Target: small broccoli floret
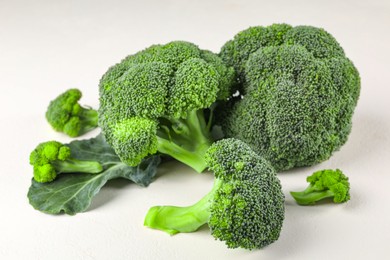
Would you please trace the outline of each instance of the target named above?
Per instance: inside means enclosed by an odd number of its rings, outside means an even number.
[[[142,160],[145,157],[149,154],[154,154],[157,150],[157,140],[156,136],[157,126],[155,121],[153,120],[137,117],[133,117],[122,121],[116,124],[113,129],[113,137],[112,146],[119,154],[123,154],[121,160],[129,165],[138,165]]]
[[[88,173],[99,173],[103,170],[102,166],[99,162],[93,161],[83,161],[75,159],[71,157],[71,152],[70,148],[57,141],[49,141],[40,144],[31,152],[30,157],[30,163],[33,167],[34,173],[34,180],[38,182],[50,182],[54,180],[58,174],[63,173],[77,172]]]
[[[66,134],[71,137],[76,137],[84,134],[92,130],[97,127],[98,121],[98,114],[96,110],[90,108],[86,108],[79,105],[78,102],[81,99],[82,95],[81,91],[77,89],[69,89],[50,102],[46,114],[46,118],[50,125],[57,131],[62,132]]]
[[[137,165],[144,157],[157,152],[169,155],[201,173],[206,167],[204,154],[213,141],[210,133],[212,114],[209,109],[217,102],[228,97],[235,80],[235,72],[231,67],[227,67],[217,55],[211,52],[199,49],[196,45],[186,42],[177,41],[162,45],[155,45],[128,57],[109,69],[100,81],[100,95],[99,124],[108,143],[112,145],[121,160],[131,166]]]
[[[236,88],[243,97],[231,98],[227,104],[216,108],[217,121],[226,137],[239,139],[247,143],[259,154],[269,160],[277,171],[286,170],[294,167],[309,166],[326,160],[346,142],[351,129],[352,116],[359,96],[360,88],[360,79],[358,71],[350,60],[346,57],[342,48],[332,35],[322,29],[309,26],[298,26],[294,27],[284,24],[275,24],[267,27],[252,27],[239,33],[222,47],[220,56],[227,64],[235,67],[238,73],[239,83]]]
[[[309,182],[309,186],[303,191],[299,192],[289,192],[297,202],[298,204],[303,205],[312,205],[321,200],[328,198],[332,198],[334,203],[342,203],[348,201],[350,198],[349,189],[350,191],[350,184],[348,180],[348,177],[343,174],[341,170],[338,169],[334,170],[323,170],[315,172],[310,176],[307,177],[307,182]]]
[[[164,231],[171,235],[182,232],[194,232],[207,222],[213,236],[217,239],[225,242],[230,249],[240,247],[248,249],[261,248],[277,240],[279,236],[284,218],[284,196],[281,189],[281,185],[271,165],[264,159],[255,153],[244,143],[235,139],[225,139],[216,142],[209,148],[205,156],[209,169],[214,172],[215,180],[212,190],[198,202],[191,206],[186,207],[166,206],[153,206],[146,215],[144,225],[156,229]]]

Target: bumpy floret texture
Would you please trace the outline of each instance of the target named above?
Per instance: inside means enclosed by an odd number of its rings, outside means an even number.
[[[220,56],[224,62],[225,62],[229,65],[234,67],[238,74],[240,79],[244,81],[245,75],[245,64],[248,59],[252,53],[256,52],[260,48],[270,46],[278,46],[284,43],[284,36],[292,27],[286,24],[272,25],[274,26],[265,27],[259,26],[255,27],[251,27],[239,33],[235,36],[233,40],[228,41],[221,49]]]
[[[68,159],[71,155],[70,148],[57,141],[50,141],[39,144],[31,153],[30,156],[30,163],[33,167],[34,173],[34,179],[38,182],[49,182],[54,180],[57,176],[57,172],[55,168],[52,164],[53,161],[64,161]]]
[[[122,121],[115,125],[113,129],[113,147],[121,154],[123,154],[122,161],[129,164],[138,164],[142,159],[150,153],[155,153],[157,149],[156,126],[157,128],[156,122],[152,120],[138,117],[133,117]],[[121,149],[126,149],[122,152]]]
[[[352,63],[345,55],[343,50],[336,40],[325,30],[309,26],[300,26],[294,27],[284,24],[277,24],[267,27],[252,27],[238,34],[222,48],[220,55],[227,64],[234,66],[237,70],[240,84],[237,88],[242,96],[237,98],[232,98],[229,103],[219,108],[219,123],[227,137],[234,137],[246,142],[257,152],[269,160],[276,170],[284,170],[295,167],[312,165],[327,159],[346,142],[351,129],[351,118],[359,96],[360,88],[360,80],[358,72]]]
[[[99,123],[107,140],[115,149],[120,158],[131,165],[136,165],[147,153],[152,154],[156,152],[155,146],[151,144],[151,150],[143,149],[140,144],[133,143],[132,138],[127,138],[125,143],[119,142],[115,139],[117,130],[123,125],[128,125],[136,122],[128,119],[137,117],[154,121],[158,130],[164,131],[162,124],[167,124],[169,128],[175,120],[185,119],[190,112],[210,107],[217,100],[226,100],[231,93],[231,86],[235,78],[233,68],[227,67],[217,55],[205,50],[200,49],[192,43],[177,41],[162,45],[154,45],[133,55],[127,57],[107,71],[100,81],[100,96]],[[138,157],[131,161],[129,154],[135,154],[137,147],[141,149]],[[169,138],[170,133],[166,133],[165,137]],[[155,143],[151,139],[150,143]]]
[[[210,170],[214,172],[215,176],[218,180],[222,180],[221,185],[215,192],[210,203],[210,217],[208,221],[212,234],[215,238],[225,242],[229,248],[235,248],[240,247],[250,249],[261,248],[277,240],[280,234],[284,217],[284,196],[282,192],[280,182],[276,176],[274,170],[268,161],[259,156],[251,150],[249,146],[239,140],[229,139],[225,139],[215,143],[211,146],[206,154],[206,159]]]

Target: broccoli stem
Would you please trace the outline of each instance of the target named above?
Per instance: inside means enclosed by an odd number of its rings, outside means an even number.
[[[198,111],[194,110],[189,112],[187,118],[183,119],[168,119],[169,123],[164,125],[157,135],[158,147],[159,152],[169,155],[174,158],[193,168],[199,173],[205,170],[207,166],[205,160],[204,156],[208,148],[211,146],[212,142],[211,136],[206,123],[202,109]]]
[[[81,110],[82,109],[80,114],[79,116],[82,123],[81,125],[80,134],[83,134],[88,132],[92,130],[97,127],[98,123],[98,113],[96,110],[89,108],[83,108],[82,106]]]
[[[68,159],[64,161],[59,160],[52,162],[52,164],[58,173],[70,173],[75,172],[86,173],[90,173],[94,174],[99,173],[103,171],[103,167],[102,166],[99,162],[95,161],[83,161],[75,159]]]
[[[151,228],[160,230],[172,235],[179,233],[184,233],[193,232],[199,229],[202,225],[206,224],[210,216],[210,211],[209,209],[210,201],[213,197],[215,192],[222,184],[221,180],[216,179],[213,186],[212,190],[199,201],[191,206],[184,207],[170,206],[157,206],[150,208],[146,216],[144,221],[144,225]]]
[[[190,151],[172,142],[162,138],[157,137],[158,143],[158,151],[164,154],[169,155],[179,161],[189,166],[201,174],[207,166],[204,159],[204,155],[208,149],[209,145],[204,144],[203,146],[198,146],[194,151]]]
[[[305,191],[299,192],[290,192],[290,193],[297,202],[298,204],[303,205],[310,205],[315,204],[315,202],[319,201],[326,198],[331,198],[335,195],[334,194],[333,192],[329,190],[323,191],[318,191],[308,192],[306,189]]]

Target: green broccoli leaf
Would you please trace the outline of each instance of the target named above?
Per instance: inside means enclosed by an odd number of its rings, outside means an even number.
[[[42,183],[36,182],[33,178],[28,194],[30,204],[36,209],[45,213],[56,214],[63,212],[70,215],[85,211],[90,206],[92,199],[109,180],[117,178],[124,178],[132,181],[141,186],[148,186],[155,175],[161,158],[157,156],[150,157],[144,160],[136,167],[132,167],[122,163],[113,150],[105,141],[103,137],[100,135],[96,137],[88,140],[74,141],[67,145],[71,148],[72,156],[80,160],[92,160],[100,162],[105,170],[101,173],[97,174],[75,173],[59,175],[55,181],[48,183]]]
[[[89,139],[85,140],[77,140],[73,141],[66,145],[70,148],[71,152],[71,157],[79,160],[90,161],[97,161],[101,163],[105,167],[106,167],[112,164],[116,164],[121,162],[120,158],[116,154],[114,150],[106,141],[103,135],[100,134],[94,138]]]

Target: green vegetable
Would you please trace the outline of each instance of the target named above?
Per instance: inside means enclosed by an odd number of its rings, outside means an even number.
[[[33,166],[34,180],[41,183],[54,181],[58,174],[63,173],[79,172],[86,173],[94,173],[92,174],[100,173],[103,169],[102,165],[99,162],[95,161],[78,160],[71,157],[71,149],[67,146],[63,144],[56,141],[50,141],[39,144],[31,153],[30,156],[30,164]]]
[[[237,71],[240,84],[236,88],[241,95],[231,99],[228,103],[216,109],[217,120],[226,136],[240,139],[248,144],[258,153],[270,161],[277,171],[289,169],[295,167],[312,165],[327,159],[346,142],[351,129],[351,118],[359,96],[360,88],[360,80],[358,72],[351,61],[346,57],[343,50],[334,37],[322,29],[309,26],[298,26],[294,27],[284,24],[275,24],[267,27],[252,27],[239,33],[222,47],[220,57],[230,66],[234,66]]]
[[[71,215],[85,211],[91,203],[92,199],[100,190],[105,184],[109,180],[117,178],[124,178],[132,181],[141,186],[148,186],[155,175],[161,158],[157,156],[150,157],[144,160],[136,167],[131,167],[121,162],[119,158],[114,151],[105,141],[100,134],[98,137],[87,140],[74,141],[67,145],[70,148],[72,157],[82,160],[94,160],[100,163],[104,168],[102,172],[98,174],[87,174],[83,173],[61,174],[55,181],[48,183],[41,183],[37,182],[33,179],[28,194],[30,204],[36,209],[46,213],[55,214],[62,212]]]
[[[240,247],[250,249],[261,248],[277,240],[280,233],[284,217],[284,196],[274,170],[267,161],[255,153],[243,142],[233,139],[224,139],[213,144],[206,153],[206,161],[209,168],[215,175],[215,181],[212,190],[198,202],[191,206],[186,207],[166,206],[156,206],[151,208],[146,216],[144,225],[164,231],[171,235],[181,232],[194,232],[203,225],[207,223],[211,230],[211,234],[217,239],[225,242],[230,249]]]
[[[78,102],[81,99],[82,95],[81,91],[77,89],[69,89],[50,102],[46,114],[46,118],[50,125],[57,131],[62,132],[66,134],[71,137],[75,137],[80,136],[92,130],[97,127],[98,121],[98,115],[97,111],[91,108],[85,108],[79,105]]]
[[[298,204],[303,205],[310,205],[314,204],[319,201],[327,198],[331,198],[336,203],[342,203],[348,201],[350,198],[350,184],[348,180],[348,177],[343,174],[341,170],[338,169],[334,170],[323,170],[315,172],[310,176],[307,177],[307,182],[309,182],[309,186],[303,191],[299,192],[289,192],[297,202]]]
[[[213,141],[210,133],[212,112],[209,108],[219,100],[225,100],[231,93],[231,88],[234,83],[235,75],[233,69],[226,66],[218,56],[208,51],[200,49],[192,43],[176,41],[163,45],[154,45],[133,55],[129,56],[109,69],[102,78],[100,82],[100,96],[99,123],[108,142],[114,149],[123,162],[131,166],[137,165],[145,156],[159,152],[169,155],[193,168],[201,173],[205,168],[204,154]]]

